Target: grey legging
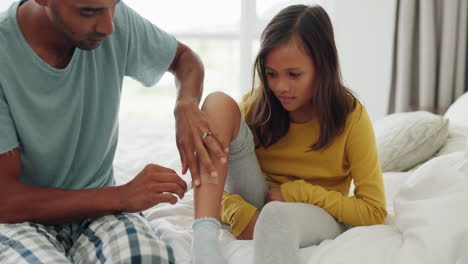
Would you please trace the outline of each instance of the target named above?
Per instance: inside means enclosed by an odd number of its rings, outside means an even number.
[[[298,251],[300,248],[318,244],[325,239],[333,239],[346,230],[345,225],[337,221],[325,210],[312,204],[298,203],[271,202],[264,206],[264,201],[268,188],[255,154],[252,132],[241,118],[239,132],[237,138],[230,144],[230,154],[228,174],[225,186],[225,191],[232,194],[238,194],[261,211],[254,232],[254,262],[259,264],[266,263],[270,264],[281,263],[299,263]]]

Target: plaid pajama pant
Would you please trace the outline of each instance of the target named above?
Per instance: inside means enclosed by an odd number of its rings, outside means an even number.
[[[44,225],[28,222],[16,224],[0,224],[0,263],[13,263],[17,264],[24,263],[115,263],[175,263],[173,252],[170,246],[166,245],[158,236],[155,231],[143,217],[137,214],[121,213],[76,222],[62,225]]]

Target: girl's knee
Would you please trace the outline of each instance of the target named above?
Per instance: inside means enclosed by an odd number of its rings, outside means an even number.
[[[213,92],[207,96],[202,106],[202,110],[209,113],[213,111],[215,111],[216,114],[220,114],[220,111],[231,113],[239,112],[240,114],[239,108],[236,101],[233,98],[226,94],[222,92]]]
[[[264,205],[262,209],[257,222],[259,227],[263,227],[267,229],[277,228],[273,226],[287,224],[287,217],[285,217],[287,214],[284,210],[286,203],[283,202],[273,201]]]
[[[331,221],[333,218],[323,209],[317,206],[311,204],[301,203],[291,203],[285,202],[273,201],[266,204],[263,208],[260,216],[259,221],[263,221],[270,222],[270,219],[276,219],[275,223],[276,222],[281,222],[287,225],[294,225],[294,222],[305,216],[314,217],[321,219],[328,217]]]
[[[267,217],[273,217],[281,215],[285,213],[283,209],[287,207],[287,203],[278,201],[272,201],[266,204],[265,204],[262,210],[262,214],[266,215],[264,216]]]
[[[239,129],[241,116],[240,110],[236,101],[228,95],[222,92],[215,92],[208,95],[205,100],[203,104],[201,109],[207,114],[210,121],[211,128],[218,132],[222,134],[229,134],[231,140],[233,140]]]

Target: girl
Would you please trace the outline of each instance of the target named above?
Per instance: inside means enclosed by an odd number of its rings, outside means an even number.
[[[243,98],[240,107],[229,97],[221,93],[215,93],[208,96],[202,108],[211,121],[211,130],[201,135],[205,144],[214,144],[213,134],[225,145],[230,145],[229,164],[217,162],[218,177],[214,178],[202,169],[202,185],[195,189],[195,219],[193,226],[194,237],[192,246],[194,264],[225,263],[218,241],[219,220],[230,225],[231,230],[238,239],[254,239],[255,263],[298,263],[298,248],[317,244],[326,239],[333,239],[351,226],[382,224],[386,216],[384,189],[373,129],[365,108],[342,83],[332,27],[328,14],[319,6],[294,5],[283,9],[270,22],[261,35],[261,47],[254,66],[259,85]],[[352,179],[355,185],[354,196],[348,196]]]

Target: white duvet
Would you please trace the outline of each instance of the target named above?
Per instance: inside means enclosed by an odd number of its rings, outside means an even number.
[[[385,173],[384,178],[389,216],[385,225],[352,228],[333,240],[327,240],[316,246],[300,249],[301,263],[349,263],[370,264],[381,263],[468,264],[468,156],[462,152],[456,152],[435,158],[427,162],[412,173]],[[172,168],[180,172],[179,157],[175,146],[173,124],[161,124],[138,121],[121,122],[120,140],[114,165],[117,182],[121,184],[130,180],[148,163],[155,163]],[[162,204],[148,210],[145,214],[162,238],[173,247],[177,263],[190,263],[191,255],[191,223],[193,219],[193,196],[191,191],[176,205]],[[237,263],[248,264],[252,263],[253,249],[251,241],[237,241],[225,225],[220,236],[224,255],[228,258],[229,263]]]

